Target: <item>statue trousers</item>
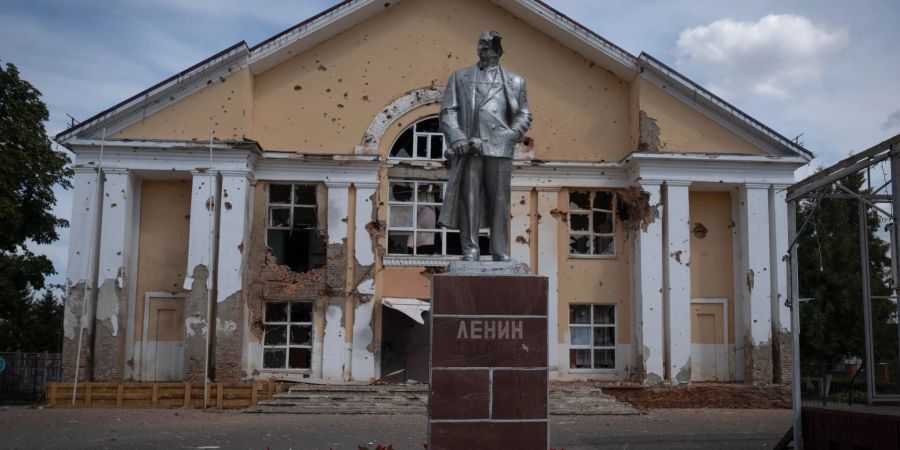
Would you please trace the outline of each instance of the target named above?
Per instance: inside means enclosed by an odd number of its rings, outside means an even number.
[[[508,259],[510,208],[510,184],[513,159],[481,156],[468,156],[461,184],[461,205],[460,236],[464,256],[477,256],[479,252],[478,240],[480,212],[482,208],[486,208],[488,224],[490,228],[490,249],[494,260],[503,260]]]

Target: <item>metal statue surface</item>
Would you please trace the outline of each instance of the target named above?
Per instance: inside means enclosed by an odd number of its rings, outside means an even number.
[[[509,261],[509,221],[511,172],[515,146],[522,141],[532,122],[532,116],[528,108],[525,80],[519,75],[506,71],[498,62],[503,52],[500,34],[494,31],[485,31],[480,35],[477,46],[479,61],[477,65],[455,71],[450,77],[441,102],[440,125],[449,149],[444,153],[450,163],[450,174],[438,223],[446,227],[459,229],[464,261],[475,261],[479,259],[478,233],[481,228],[490,227],[491,255],[495,261]]]

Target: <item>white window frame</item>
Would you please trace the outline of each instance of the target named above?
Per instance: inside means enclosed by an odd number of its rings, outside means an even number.
[[[568,253],[569,258],[606,259],[613,259],[617,257],[618,246],[616,240],[616,219],[618,192],[610,190],[586,189],[570,189],[568,194],[569,196],[569,210],[567,214],[568,233],[569,242],[572,236],[588,236],[591,253],[585,254],[572,253],[571,244],[567,241]],[[595,233],[593,230],[594,212],[606,213],[611,215],[612,232],[608,233]],[[571,194],[574,192],[585,192],[589,193],[590,209],[571,209]],[[594,254],[594,237],[608,237],[612,239],[612,248],[613,250],[611,254]],[[593,208],[595,196],[599,192],[612,194],[611,209]],[[572,222],[571,218],[572,214],[586,214],[588,217],[588,227],[586,231],[577,231],[572,229]]]
[[[574,368],[570,366],[567,371],[575,373],[606,373],[616,371],[619,364],[619,353],[616,347],[619,340],[618,334],[619,310],[617,303],[601,302],[570,302],[569,306],[585,305],[590,306],[590,313],[591,319],[589,324],[573,324],[570,322],[567,330],[568,336],[569,350],[589,350],[591,361],[591,368]],[[607,306],[613,306],[614,324],[598,324],[594,323],[594,305]],[[610,346],[595,346],[593,328],[613,328],[614,345]],[[613,350],[614,367],[608,368],[594,368],[594,350]],[[571,332],[572,328],[587,328],[591,331],[589,345],[572,345]]]
[[[423,184],[433,184],[441,186],[441,198],[443,198],[446,188],[446,181],[434,181],[403,179],[389,179],[388,188],[389,192],[388,197],[387,223],[388,237],[391,232],[410,232],[417,238],[418,233],[435,233],[441,235],[441,251],[439,255],[417,255],[418,247],[413,246],[413,254],[403,253],[390,253],[389,238],[387,241],[387,255],[394,257],[413,257],[417,258],[430,257],[439,258],[457,256],[455,255],[447,255],[447,235],[453,233],[459,234],[459,230],[444,228],[418,229],[418,206],[427,206],[442,207],[440,202],[420,202],[418,198],[419,186]],[[412,227],[404,227],[392,225],[392,207],[412,207]],[[391,200],[393,184],[411,183],[413,187],[410,201]]]
[[[311,373],[314,365],[315,327],[314,323],[315,319],[315,302],[311,300],[272,300],[265,303],[263,309],[263,326],[262,349],[260,356],[260,367],[263,371],[276,372],[307,373]],[[309,368],[290,368],[290,348],[304,348],[309,350],[310,360]],[[267,345],[265,341],[266,326],[286,326],[286,341],[284,345]],[[287,303],[286,321],[282,322],[270,322],[266,316],[266,308],[269,303]],[[265,367],[265,350],[270,348],[275,349],[285,349],[285,367]],[[291,313],[290,308],[297,303],[305,303],[311,305],[310,322],[291,322]],[[310,330],[310,342],[308,345],[304,344],[291,344],[291,338],[290,334],[292,325],[309,326]]]
[[[312,209],[316,217],[318,217],[318,204],[310,204],[296,203],[294,198],[295,186],[311,186],[318,193],[318,185],[314,182],[294,182],[286,183],[274,182],[269,184],[267,192],[267,229],[284,230],[291,230],[295,229],[293,226],[294,209],[297,207]],[[290,186],[291,190],[290,199],[290,203],[273,203],[271,200],[271,186]],[[289,217],[288,226],[275,226],[273,223],[273,209],[282,209],[289,208]]]
[[[389,158],[397,160],[406,161],[414,160],[423,161],[444,161],[444,152],[447,148],[447,144],[442,132],[434,132],[418,131],[418,125],[423,122],[428,120],[435,119],[439,120],[439,116],[428,116],[420,119],[405,129],[398,135],[397,140],[411,127],[412,129],[412,145],[410,157],[390,156],[393,151],[398,141],[393,143],[389,151]],[[418,156],[419,137],[426,137],[426,147],[425,151],[426,155],[431,155],[431,149],[432,137],[440,137],[442,143],[442,147],[439,158],[423,157]]]

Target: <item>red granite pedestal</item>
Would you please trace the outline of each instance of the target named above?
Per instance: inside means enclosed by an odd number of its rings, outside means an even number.
[[[526,275],[479,275],[451,273],[433,276],[430,347],[428,429],[429,449],[502,448],[531,449],[547,449],[549,441],[548,420],[547,281],[545,277]]]

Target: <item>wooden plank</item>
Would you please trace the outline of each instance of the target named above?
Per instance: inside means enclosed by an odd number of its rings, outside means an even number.
[[[152,392],[151,403],[153,408],[157,408],[159,399],[158,397],[159,393],[159,388],[158,384],[154,383],[152,386]]]
[[[191,383],[185,383],[184,386],[184,396],[183,405],[182,407],[186,409],[191,407]]]
[[[92,402],[93,387],[91,382],[86,382],[85,385],[85,407],[90,409]]]
[[[217,388],[216,407],[221,409],[223,405],[223,400],[224,392],[222,383],[217,383]]]
[[[123,404],[124,385],[120,384],[117,387],[116,403],[116,407],[118,408],[122,408]]]
[[[58,383],[56,382],[51,382],[49,383],[50,393],[50,398],[49,405],[52,407],[56,407],[57,395]]]
[[[257,389],[258,387],[257,383],[252,383],[251,386],[251,406],[257,406],[258,402],[258,391]]]

